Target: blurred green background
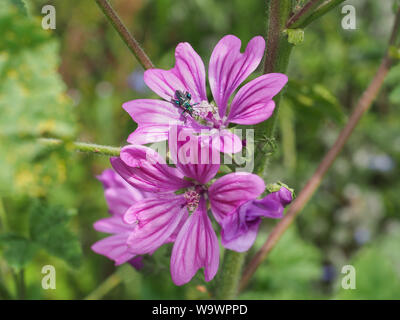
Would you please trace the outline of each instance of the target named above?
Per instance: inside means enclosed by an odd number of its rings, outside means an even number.
[[[182,287],[173,286],[169,273],[169,247],[165,246],[146,262],[146,270],[138,272],[128,265],[116,268],[111,261],[91,251],[90,246],[105,235],[95,232],[91,224],[108,215],[101,184],[94,177],[110,166],[107,157],[71,152],[69,144],[52,149],[37,142],[37,137],[58,137],[68,142],[76,140],[120,146],[136,126],[121,107],[122,103],[136,98],[155,97],[143,84],[143,70],[93,1],[29,0],[27,8],[21,0],[2,0],[0,6],[0,299],[24,298],[29,299],[182,299],[209,298],[208,290],[214,283],[206,284],[200,271],[192,282]],[[363,119],[323,182],[319,190],[258,271],[240,299],[400,299],[400,168],[400,65],[392,69],[378,98],[371,110]],[[392,1],[359,0],[344,2],[357,8],[357,30],[341,29],[342,12],[338,7],[306,29],[304,42],[294,49],[288,71],[289,81],[279,115],[278,145],[265,175],[266,183],[283,181],[298,192],[312,174],[326,150],[331,146],[355,104],[374,74],[385,51],[393,19]],[[235,34],[246,44],[253,36],[265,34],[265,1],[159,0],[113,0],[113,6],[157,66],[168,69],[172,67],[175,46],[182,41],[189,41],[207,64],[213,47],[224,34]],[[46,3],[56,7],[56,31],[41,29],[41,9]],[[356,268],[356,290],[342,290],[342,267],[349,264]],[[43,265],[56,266],[56,290],[41,289]],[[255,245],[248,257],[260,247],[276,222],[265,220]]]

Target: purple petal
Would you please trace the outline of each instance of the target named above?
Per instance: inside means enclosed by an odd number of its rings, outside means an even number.
[[[275,107],[275,102],[271,99],[278,93],[279,93],[287,82],[287,76],[279,73],[271,73],[259,77],[249,82],[239,90],[232,102],[230,112],[228,118],[228,122],[246,125],[255,124],[259,123],[269,118],[272,114]]]
[[[111,169],[106,169],[101,175],[97,177],[103,184],[104,189],[105,189],[104,193],[109,209],[110,213],[114,215],[120,215],[124,214],[127,209],[135,202],[144,198],[146,194],[138,190],[130,185],[115,172]]]
[[[223,246],[229,249],[240,252],[246,251],[253,245],[256,238],[259,226],[261,222],[261,217],[276,218],[282,218],[284,209],[284,206],[291,202],[292,198],[292,192],[282,186],[279,191],[270,194],[260,200],[250,200],[239,207],[236,211],[229,215],[225,216],[221,223],[222,228],[221,233],[221,242]]]
[[[127,262],[132,265],[136,270],[140,270],[144,267],[143,260],[143,256],[137,256]]]
[[[166,192],[175,191],[190,185],[190,183],[183,179],[183,175],[176,169],[168,166],[160,155],[150,148],[142,146],[129,146],[122,148],[120,154],[120,158],[111,158],[110,161],[114,169],[131,185],[141,190],[151,192]]]
[[[246,203],[240,207],[238,211],[225,218],[222,224],[221,237],[221,243],[225,248],[239,252],[243,252],[249,250],[254,243],[255,242],[261,220],[259,217],[251,221],[246,221],[246,208],[245,210]]]
[[[168,140],[168,133],[170,129],[169,123],[164,125],[159,124],[157,125],[139,125],[137,129],[132,133],[128,137],[127,141],[132,144],[137,145],[152,143],[162,141]]]
[[[264,191],[265,187],[264,181],[259,177],[257,175],[244,172],[239,172],[237,173],[230,173],[218,179],[209,187],[208,194],[211,205],[211,209],[217,222],[221,223],[226,216],[232,213],[241,205],[249,200],[255,199],[257,197]]]
[[[105,256],[112,260],[114,260],[116,265],[122,264],[130,260],[135,257],[135,254],[131,253],[126,243],[128,235],[124,233],[125,234],[117,234],[103,239],[99,241],[92,245],[91,249],[97,253]]]
[[[176,166],[185,176],[193,179],[202,184],[205,184],[213,178],[219,170],[220,164],[220,159],[219,152],[213,148],[212,137],[208,136],[195,136],[192,130],[186,129],[178,129],[175,131],[171,131],[171,134],[169,138],[169,148],[172,160]]]
[[[212,93],[215,101],[219,109],[220,116],[223,117],[226,111],[228,101],[231,95],[238,87],[257,67],[261,61],[264,54],[265,42],[261,36],[257,36],[250,40],[244,53],[240,53],[241,43],[240,39],[232,35],[227,35],[220,40],[214,49],[210,59],[209,72],[209,80]]]
[[[204,267],[205,280],[208,281],[212,280],[217,272],[219,264],[219,250],[218,239],[212,227],[210,219],[208,217],[204,198],[202,198],[197,209],[187,220],[185,224],[179,233],[172,251],[171,262],[171,273],[173,282],[177,285],[182,285],[190,281],[196,273],[198,269]]]
[[[242,142],[240,138],[229,130],[224,129],[219,132],[220,138],[220,151],[224,153],[233,154],[241,151],[242,147]]]
[[[117,234],[128,233],[134,230],[134,226],[128,224],[124,222],[121,216],[112,216],[112,217],[100,219],[94,223],[94,229],[100,232],[103,232],[113,234]]]
[[[182,219],[187,215],[187,210],[184,205],[185,201],[182,196],[172,195],[167,197],[151,198],[144,199],[134,204],[126,213],[124,217],[125,222],[131,224],[135,224],[136,228],[130,233],[128,240],[128,244],[131,251],[137,254],[143,254],[152,252],[166,242],[175,231],[180,224]]]
[[[168,101],[169,101],[174,97],[176,89],[189,92],[192,96],[193,102],[200,102],[207,99],[205,84],[205,70],[204,65],[199,55],[194,50],[189,43],[180,43],[177,47],[175,53],[176,62],[175,67],[169,70],[155,69],[146,70],[144,74],[144,80],[148,87],[161,97]]]
[[[138,99],[140,100],[135,100],[124,103],[123,106],[124,110],[127,111],[134,121],[140,125],[146,125],[169,124],[182,123],[181,119],[180,110],[176,107],[170,102],[160,100],[148,99]]]

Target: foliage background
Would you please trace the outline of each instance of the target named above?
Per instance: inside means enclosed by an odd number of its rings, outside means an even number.
[[[105,298],[110,299],[187,299],[208,297],[207,288],[213,284],[205,284],[199,273],[189,285],[174,287],[169,275],[168,246],[146,261],[147,269],[139,273],[129,266],[115,268],[112,262],[92,252],[89,246],[104,236],[94,231],[91,224],[108,214],[101,185],[94,177],[110,166],[106,157],[71,152],[70,146],[49,149],[37,142],[37,137],[59,137],[67,141],[79,140],[114,145],[124,145],[126,137],[136,126],[120,106],[123,102],[137,98],[154,97],[141,80],[144,72],[93,1],[29,1],[7,0],[0,3],[0,298],[61,299]],[[400,196],[400,133],[400,65],[391,72],[373,108],[364,118],[313,198],[264,264],[260,267],[247,290],[239,297],[246,299],[400,299]],[[355,5],[357,12],[357,30],[341,29],[342,12],[337,8],[307,28],[304,42],[294,49],[288,72],[290,81],[280,110],[277,148],[265,176],[267,182],[283,181],[298,191],[312,174],[325,151],[330,147],[354,105],[373,75],[385,50],[393,18],[391,1],[358,0],[344,2]],[[175,44],[182,41],[190,42],[207,64],[213,47],[224,34],[235,34],[246,44],[254,35],[263,35],[266,30],[264,1],[160,0],[113,0],[115,9],[158,67],[172,68]],[[46,4],[53,4],[57,11],[57,30],[44,32],[41,27],[41,8]],[[357,290],[341,289],[342,266],[352,264],[357,269]],[[57,290],[42,290],[42,266],[55,265],[57,276]],[[264,221],[254,252],[264,241],[276,221]]]

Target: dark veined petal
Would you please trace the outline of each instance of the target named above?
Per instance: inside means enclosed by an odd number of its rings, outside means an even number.
[[[177,228],[181,224],[181,220],[187,216],[187,210],[184,205],[185,201],[182,195],[176,195],[172,194],[168,196],[148,198],[141,200],[128,209],[124,217],[125,223],[137,225],[130,234],[127,242],[131,252],[138,254],[144,254],[153,252],[163,244],[169,241],[169,238],[173,235]]]
[[[191,178],[202,184],[205,184],[213,178],[219,170],[220,164],[220,158],[219,151],[214,148],[213,141],[211,136],[199,136],[194,134],[192,130],[188,129],[176,128],[176,130],[171,130],[169,138],[169,148],[172,161],[184,176]]]
[[[218,179],[212,184],[208,190],[208,194],[211,205],[211,209],[217,221],[221,223],[226,216],[232,213],[241,205],[249,200],[255,199],[264,191],[265,187],[264,181],[257,175],[244,172],[237,172],[228,174]]]
[[[286,75],[278,73],[271,73],[259,77],[251,81],[241,88],[233,99],[229,115],[227,121],[239,124],[247,125],[259,123],[269,118],[272,114],[275,108],[275,104],[272,98],[282,90],[288,80]]]
[[[229,98],[238,87],[257,67],[261,61],[264,54],[265,45],[265,41],[261,36],[257,36],[250,40],[246,48],[244,53],[240,53],[241,44],[241,40],[235,36],[231,35],[227,35],[220,40],[214,49],[210,58],[209,71],[209,82],[214,99],[218,107],[221,118],[225,115]]]
[[[183,179],[183,176],[176,168],[170,167],[165,163],[165,159],[152,149],[144,146],[127,146],[121,149],[119,158],[111,158],[110,161],[115,171],[130,184],[142,191],[155,192],[169,192],[178,190],[190,186],[189,182]]]
[[[196,273],[198,269],[203,268],[206,282],[212,280],[217,272],[219,264],[219,250],[218,239],[214,231],[210,220],[207,215],[205,200],[206,199],[202,198],[196,211],[189,217],[179,233],[177,237],[172,251],[171,262],[171,273],[173,282],[177,285],[182,285],[190,281]]]
[[[176,64],[171,70],[153,69],[146,70],[144,74],[144,80],[149,88],[165,100],[170,101],[175,95],[175,90],[188,91],[192,96],[193,103],[198,103],[202,101],[207,101],[205,81],[205,67],[200,57],[194,50],[189,43],[181,43],[176,47],[175,54]]]

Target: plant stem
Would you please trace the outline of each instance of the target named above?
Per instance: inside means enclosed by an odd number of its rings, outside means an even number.
[[[267,0],[268,11],[268,16],[267,45],[264,66],[264,73],[277,72],[281,72],[285,73],[288,65],[290,53],[293,46],[287,40],[287,35],[283,32],[292,10],[292,1],[284,0]],[[218,299],[234,299],[238,292],[238,285],[243,263],[244,263],[245,253],[238,253],[226,249],[222,268],[217,285],[215,297]],[[255,131],[256,135],[255,138],[259,142],[265,132],[268,138],[272,138],[274,126],[270,127],[269,123],[277,121],[275,116],[267,122],[257,125]],[[266,160],[258,156],[255,160],[255,171],[259,173],[263,171]],[[276,105],[274,115],[276,115],[281,94],[274,99]],[[256,146],[255,150],[262,149],[265,143],[260,141]],[[259,154],[263,154],[263,152],[259,150]]]
[[[4,206],[3,200],[0,196],[0,220],[3,231],[6,232],[8,229],[8,224],[6,212]]]
[[[22,300],[26,299],[25,298],[25,284],[24,269],[21,269],[17,274],[17,272],[13,270],[12,272],[14,277],[14,280],[16,288],[17,295],[17,299]]]
[[[278,72],[282,73],[286,73],[288,68],[289,60],[293,45],[287,41],[287,35],[284,31],[292,10],[292,1],[287,1],[271,0],[267,2],[269,4],[267,42],[266,54],[264,66],[264,73]],[[275,109],[273,115],[266,121],[255,126],[255,136],[256,146],[255,150],[258,150],[258,154],[255,159],[255,172],[258,174],[262,174],[266,166],[267,160],[264,156],[263,150],[266,144],[265,139],[273,139],[279,107],[282,96],[282,92],[275,97]]]
[[[105,15],[119,34],[130,50],[134,54],[136,58],[143,67],[145,69],[155,68],[153,64],[140,45],[137,41],[128,30],[121,20],[117,14],[113,9],[107,0],[96,0],[97,3],[102,10]]]
[[[121,276],[119,275],[118,270],[117,271],[110,275],[106,280],[102,282],[102,284],[93,291],[86,297],[85,296],[84,300],[98,300],[102,298],[109,292],[117,286],[122,282]]]
[[[38,141],[46,145],[53,146],[65,145],[67,149],[68,147],[76,151],[88,153],[93,153],[101,155],[112,156],[119,156],[120,152],[120,148],[118,147],[109,146],[79,142],[66,142],[62,140],[58,139],[50,138],[42,138]]]
[[[225,251],[223,263],[222,267],[222,271],[219,276],[217,280],[217,284],[215,298],[218,299],[234,299],[238,292],[238,286],[242,268],[244,261],[245,253],[240,253],[226,249]]]
[[[388,73],[393,62],[389,56],[389,52],[387,52],[381,63],[379,68],[367,89],[365,90],[355,108],[346,125],[340,133],[335,143],[327,153],[313,175],[308,181],[288,210],[284,217],[275,227],[264,244],[247,266],[243,275],[240,285],[240,290],[243,290],[254,273],[262,262],[265,259],[287,229],[293,222],[296,217],[308,202],[319,186],[323,178],[346,143],[365,112],[368,110],[377,96],[386,76]],[[397,41],[400,31],[398,27],[400,24],[400,8],[397,13],[396,19],[390,40],[389,45],[397,45]]]

